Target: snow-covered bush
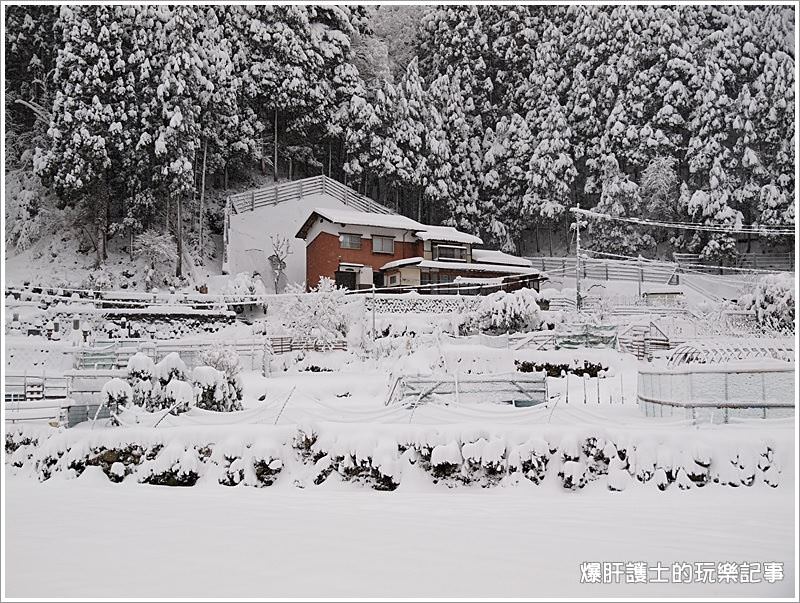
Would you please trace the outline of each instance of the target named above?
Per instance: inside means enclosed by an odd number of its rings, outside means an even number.
[[[201,470],[201,457],[198,450],[191,446],[187,447],[175,441],[163,448],[154,459],[145,461],[142,465],[138,478],[140,482],[156,485],[179,486],[194,486],[199,478]]]
[[[96,270],[89,273],[80,283],[80,288],[83,289],[97,291],[104,291],[113,289],[115,286],[115,277],[104,270]]]
[[[518,473],[523,477],[538,485],[544,480],[548,464],[551,456],[548,443],[544,440],[540,438],[532,438],[526,442],[516,446],[509,451],[508,456],[508,471],[510,475]]]
[[[538,329],[541,323],[541,312],[536,291],[527,287],[511,293],[500,291],[483,297],[475,310],[468,313],[462,327],[462,332],[466,334],[478,332],[492,335],[532,331]]]
[[[118,408],[126,405],[132,402],[134,398],[132,389],[126,381],[118,378],[113,378],[105,383],[101,391],[101,398],[102,404],[112,408]]]
[[[132,403],[146,408],[151,406],[151,401],[153,390],[153,382],[155,375],[155,365],[150,357],[140,352],[138,352],[129,359],[127,366],[127,380],[133,391]]]
[[[334,341],[347,336],[348,332],[348,313],[346,309],[346,290],[336,286],[331,279],[323,277],[318,285],[307,293],[298,285],[289,286],[289,291],[292,295],[284,313],[284,328],[292,337],[312,339],[319,342],[323,345],[330,345]]]
[[[506,445],[504,439],[494,438],[488,441],[482,437],[473,442],[467,442],[462,445],[462,453],[467,469],[467,477],[470,483],[478,483],[484,487],[496,485],[506,475]]]
[[[200,357],[201,361],[204,365],[212,367],[224,373],[227,381],[230,394],[237,400],[241,400],[243,391],[240,373],[241,369],[240,359],[238,353],[233,349],[225,347],[219,343],[215,343],[212,347],[202,353]]]
[[[151,380],[155,375],[155,365],[152,359],[142,352],[138,352],[129,358],[127,365],[128,382],[132,385],[134,380]]]
[[[746,309],[755,311],[758,322],[765,328],[783,332],[794,332],[795,310],[795,303],[794,278],[792,274],[787,273],[767,274],[759,280],[752,295],[748,295],[741,303]]]
[[[194,369],[192,373],[192,381],[194,388],[194,398],[195,404],[198,408],[220,412],[229,412],[243,409],[240,400],[236,396],[236,392],[231,390],[224,373],[210,366],[201,366]]]
[[[258,275],[253,273],[241,272],[228,281],[223,291],[224,295],[229,297],[233,302],[240,302],[251,296],[259,295],[266,295],[266,289],[262,280]]]
[[[164,388],[170,381],[174,379],[182,381],[186,380],[188,372],[186,365],[177,352],[172,352],[165,356],[159,363],[155,365],[155,375],[161,387]]]
[[[194,401],[194,392],[192,387],[188,382],[176,379],[172,379],[163,390],[161,406],[164,408],[172,408],[175,413],[187,412]]]

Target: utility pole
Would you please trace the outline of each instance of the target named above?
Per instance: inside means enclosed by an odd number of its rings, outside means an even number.
[[[581,299],[581,275],[580,264],[581,260],[580,241],[580,228],[579,219],[580,205],[578,202],[573,210],[576,218],[576,308],[579,312],[582,306]]]

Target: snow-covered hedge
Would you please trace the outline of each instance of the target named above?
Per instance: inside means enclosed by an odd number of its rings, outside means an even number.
[[[685,490],[715,485],[734,487],[777,487],[781,480],[780,459],[792,463],[793,445],[791,430],[766,438],[739,431],[644,433],[609,433],[600,428],[543,431],[533,426],[495,430],[395,425],[352,427],[328,424],[301,428],[245,425],[212,428],[64,430],[18,425],[6,431],[7,470],[44,481],[57,475],[75,477],[91,466],[99,466],[111,481],[133,480],[141,483],[186,486],[205,481],[227,485],[269,486],[280,480],[303,488],[333,480],[357,484],[379,490],[393,490],[407,481],[411,487],[420,480],[446,487],[511,487],[527,481],[536,485],[552,482],[569,491],[600,487],[614,492],[633,487]]]

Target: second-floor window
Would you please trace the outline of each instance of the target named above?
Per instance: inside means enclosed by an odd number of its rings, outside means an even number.
[[[374,253],[379,253],[394,254],[394,239],[390,237],[372,236],[372,248]]]
[[[361,249],[361,236],[357,234],[342,233],[340,236],[340,247],[344,249],[354,249],[356,250]]]
[[[466,261],[467,255],[466,251],[468,250],[464,246],[444,245],[437,245],[435,249],[435,254],[434,259],[456,260],[461,261]]]

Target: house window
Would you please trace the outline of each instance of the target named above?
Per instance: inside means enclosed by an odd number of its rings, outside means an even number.
[[[436,255],[435,259],[453,260],[460,261],[466,261],[467,254],[467,250],[465,246],[443,245],[436,245]]]
[[[394,239],[390,237],[372,236],[372,249],[374,253],[394,254]]]
[[[344,249],[361,249],[361,236],[357,234],[342,233],[340,236],[340,247]]]
[[[398,283],[398,275],[394,274],[394,275],[389,276],[388,283],[390,286],[393,285],[397,285]]]

